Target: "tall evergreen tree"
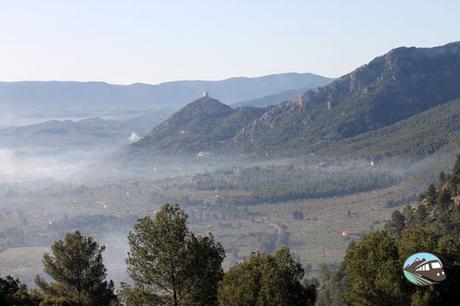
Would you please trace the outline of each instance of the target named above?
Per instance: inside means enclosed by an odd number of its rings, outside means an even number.
[[[315,306],[339,306],[343,305],[342,298],[343,293],[349,291],[349,284],[347,280],[346,266],[344,262],[342,262],[336,271],[332,271],[328,269],[327,265],[320,265],[319,278],[320,283],[318,286],[318,294]]]
[[[177,205],[165,204],[153,219],[149,217],[142,218],[134,225],[134,231],[129,234],[130,251],[127,258],[128,272],[135,284],[134,288],[124,285],[122,293],[127,305],[215,305],[217,296],[217,285],[224,273],[221,266],[224,256],[224,251],[222,247],[211,235],[203,237],[194,235],[187,229],[187,214]]]
[[[385,229],[387,229],[391,234],[395,236],[399,235],[402,230],[403,230],[405,226],[406,220],[404,216],[399,210],[395,210],[392,214],[390,221],[385,225]]]
[[[429,207],[431,207],[435,204],[436,200],[436,189],[434,185],[432,184],[430,184],[426,191],[422,194],[421,200],[426,202]]]
[[[449,177],[449,182],[450,186],[456,194],[457,192],[458,194],[460,183],[460,155],[458,155],[454,166],[451,174]]]
[[[46,298],[64,300],[73,305],[98,306],[109,305],[117,300],[114,294],[113,281],[106,282],[107,271],[103,263],[102,253],[106,247],[100,245],[90,237],[83,236],[78,230],[76,232],[67,234],[63,240],[59,240],[54,243],[51,248],[52,253],[45,253],[43,256],[44,272],[54,281],[49,283],[42,277],[37,275],[35,282],[42,293]]]
[[[416,224],[420,225],[424,225],[427,223],[428,213],[426,206],[423,204],[419,204],[418,207],[415,208],[413,212],[415,221]]]
[[[367,306],[406,305],[407,301],[402,293],[400,281],[401,275],[401,267],[395,240],[385,231],[377,231],[365,235],[361,241],[357,244],[348,249],[345,259],[347,270],[347,275],[350,285],[350,290],[345,294],[344,298],[347,305]]]
[[[237,306],[241,305],[250,306],[264,305],[271,306],[279,306],[314,305],[316,297],[316,291],[314,286],[303,286],[301,282],[304,272],[300,264],[296,263],[290,254],[288,249],[284,247],[277,251],[274,256],[257,253],[251,255],[249,259],[233,267],[225,274],[224,278],[219,287],[219,305],[224,306]]]

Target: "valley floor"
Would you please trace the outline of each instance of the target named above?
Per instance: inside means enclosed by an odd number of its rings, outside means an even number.
[[[398,184],[391,187],[345,196],[245,206],[240,212],[224,218],[210,209],[203,208],[187,207],[190,212],[191,230],[201,234],[212,232],[225,248],[226,252],[225,268],[245,258],[253,251],[271,252],[282,244],[287,245],[304,266],[311,264],[314,272],[319,264],[324,263],[335,265],[340,262],[350,241],[358,239],[364,233],[374,228],[381,227],[395,208],[385,206],[390,201],[409,192],[410,187],[403,184]],[[160,207],[161,203],[152,203],[149,199],[149,193],[162,189],[151,182],[137,183],[135,190],[131,184],[109,185],[95,189],[82,189],[80,193],[65,192],[65,196],[48,192],[44,195],[35,197],[34,204],[21,202],[14,196],[9,197],[10,207],[17,207],[10,215],[15,216],[18,211],[26,212],[25,238],[23,242],[13,241],[0,253],[0,274],[4,275],[11,274],[19,277],[31,285],[34,276],[42,271],[41,256],[51,242],[67,231],[77,228],[96,236],[98,240],[107,245],[105,258],[109,271],[109,276],[117,281],[126,280],[124,261],[128,249],[126,237],[136,217],[152,213]],[[201,198],[213,197],[214,193],[199,192]],[[302,212],[303,218],[297,220],[293,217],[295,212]],[[2,223],[3,227],[10,228],[15,225]],[[47,208],[43,210],[46,201]]]

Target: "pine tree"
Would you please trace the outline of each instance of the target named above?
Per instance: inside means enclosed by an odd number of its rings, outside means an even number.
[[[428,212],[426,206],[423,204],[419,204],[419,206],[418,207],[414,209],[413,213],[416,224],[422,225],[426,224],[426,223],[428,216]]]
[[[402,290],[400,282],[401,274],[398,252],[394,238],[389,235],[386,231],[377,231],[365,235],[361,241],[357,244],[348,249],[345,259],[347,270],[347,275],[350,285],[350,289],[344,296],[346,305],[380,305],[384,306],[391,305],[407,305],[407,297],[402,294]]]
[[[447,189],[442,189],[438,194],[436,201],[436,205],[435,207],[437,212],[440,213],[445,211],[450,208],[450,207],[452,203],[452,199],[450,191]]]
[[[457,192],[460,184],[460,154],[459,156],[458,154],[457,159],[453,168],[452,173],[449,177],[449,183],[451,186],[451,188]]]
[[[145,217],[137,222],[134,227],[134,231],[129,234],[130,251],[127,258],[128,272],[135,284],[135,288],[131,288],[125,284],[122,293],[127,305],[215,305],[217,296],[217,286],[223,275],[223,271],[221,266],[224,256],[224,251],[221,245],[215,241],[213,236],[196,236],[187,229],[187,214],[177,205],[165,204],[153,219],[149,217]]]
[[[432,184],[430,184],[426,191],[422,194],[422,200],[425,200],[428,206],[432,207],[435,204],[437,195],[436,189],[434,185]]]
[[[219,305],[232,306],[246,305],[251,306],[261,305],[278,306],[314,305],[316,297],[316,291],[314,286],[309,285],[305,286],[301,283],[304,273],[304,271],[300,265],[294,261],[288,249],[284,247],[279,250],[273,255],[265,255],[258,253],[252,254],[249,259],[233,267],[225,274],[224,278],[219,287]]]
[[[441,186],[445,184],[447,180],[446,174],[444,172],[440,172],[438,179],[438,185]]]
[[[116,300],[113,290],[113,281],[107,282],[106,279],[107,272],[103,262],[102,253],[106,247],[100,245],[90,237],[85,237],[78,231],[67,234],[63,241],[59,240],[54,243],[51,248],[51,254],[46,252],[43,256],[44,271],[55,281],[49,283],[42,277],[37,275],[35,281],[38,287],[45,297],[49,299],[63,299],[71,304],[79,305],[98,306],[109,305]]]
[[[395,236],[399,235],[402,230],[403,230],[405,226],[406,220],[404,216],[399,210],[395,210],[392,214],[391,219],[385,226],[385,227],[391,234]]]

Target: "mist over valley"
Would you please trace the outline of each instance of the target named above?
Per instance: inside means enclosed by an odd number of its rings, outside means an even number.
[[[142,1],[135,4],[95,2],[52,5],[47,3],[9,4],[0,13],[0,24],[8,29],[0,55],[0,281],[0,305],[138,306],[239,305],[321,306],[358,305],[454,305],[459,296],[460,263],[460,42],[455,40],[455,3],[407,5],[399,2],[390,19],[384,10],[396,5],[341,3],[324,4],[295,2],[289,5],[271,1],[261,4],[237,2],[217,5],[206,2],[173,4]],[[408,258],[417,258],[407,266]]]
[[[283,113],[272,113],[275,108],[289,109],[299,104],[299,100],[261,108],[231,108],[212,98],[203,97],[168,118],[168,111],[127,112],[124,116],[119,112],[103,119],[52,120],[28,125],[4,127],[0,132],[0,192],[2,196],[2,238],[0,258],[2,273],[16,275],[30,283],[42,264],[34,254],[45,248],[65,233],[77,229],[93,236],[107,246],[105,260],[111,276],[116,282],[127,280],[124,258],[128,249],[126,236],[136,220],[145,215],[154,215],[164,202],[181,204],[188,213],[191,228],[198,233],[212,232],[222,242],[227,254],[225,266],[230,266],[246,257],[253,251],[273,252],[279,245],[287,245],[302,263],[317,266],[322,263],[336,265],[343,256],[350,240],[356,239],[363,233],[382,226],[395,208],[415,202],[419,193],[434,179],[439,171],[449,169],[458,148],[457,137],[448,138],[441,144],[434,142],[426,144],[436,149],[422,151],[411,141],[403,152],[389,144],[375,153],[379,143],[343,154],[333,155],[348,142],[359,143],[352,138],[314,145],[307,151],[276,152],[270,147],[222,151],[223,141],[234,144],[232,137],[239,139],[268,115],[282,117]],[[403,123],[385,132],[385,141],[393,141],[390,135],[408,134]],[[304,94],[308,96],[339,86],[348,76],[344,76],[330,85]],[[378,130],[358,137],[364,140],[378,137]],[[318,156],[313,148],[325,148],[334,148]],[[271,143],[293,142],[272,136]],[[442,116],[443,110],[436,108],[430,116]],[[450,103],[449,115],[458,102]],[[341,235],[349,231],[360,235]],[[433,172],[421,179],[419,174]],[[437,156],[435,165],[430,156]]]

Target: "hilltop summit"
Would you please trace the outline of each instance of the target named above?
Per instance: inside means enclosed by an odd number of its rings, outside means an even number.
[[[261,114],[263,109],[253,108],[249,107],[234,109],[216,99],[212,98],[206,93],[200,98],[187,105],[152,130],[152,132],[134,145],[137,148],[149,148],[158,149],[168,152],[198,152],[202,150],[208,150],[217,146],[221,146],[226,140],[232,138],[239,129],[254,120],[257,116]]]
[[[331,143],[390,125],[436,106],[453,100],[460,97],[460,88],[458,84],[460,77],[460,42],[433,48],[397,48],[327,85],[307,92],[290,102],[284,103],[272,108],[258,118],[232,141],[233,145],[253,150],[257,148],[272,150],[299,149],[313,150],[319,145]]]
[[[433,48],[396,48],[334,81],[328,85],[307,91],[295,99],[278,105],[262,108],[244,108],[235,110],[215,99],[205,96],[189,104],[153,130],[139,145],[148,145],[166,151],[193,152],[203,150],[223,149],[227,152],[233,152],[289,154],[308,153],[366,133],[384,128],[445,103],[460,98],[460,42],[455,42],[447,45]]]

